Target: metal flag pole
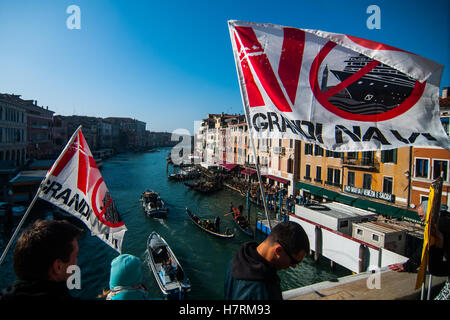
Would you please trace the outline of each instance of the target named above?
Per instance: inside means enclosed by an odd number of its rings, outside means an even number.
[[[82,126],[80,125],[74,133],[65,147],[55,162],[52,166],[50,170],[40,184],[36,193],[33,199],[23,216],[15,230],[0,258],[0,265],[2,264],[13,242],[26,219],[28,215],[35,203],[37,199],[42,187],[47,181],[49,177],[52,173],[54,169],[60,161],[63,155],[72,143]]]
[[[235,57],[235,64],[240,84],[239,86],[246,119],[249,132],[249,136],[251,143],[256,166],[256,168],[262,199],[266,217],[268,222],[269,230],[272,230],[271,225],[268,213],[266,201],[264,195],[264,193],[259,165],[257,159],[256,150],[254,141],[253,136],[252,126],[250,120],[250,116],[248,100],[245,90],[243,90],[245,83],[244,78],[238,65],[239,58],[237,54],[237,49],[235,44],[233,40],[233,35],[230,29],[230,36],[233,48],[233,53]]]

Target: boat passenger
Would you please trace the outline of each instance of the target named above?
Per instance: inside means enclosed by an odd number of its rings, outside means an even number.
[[[144,285],[143,286],[142,262],[139,258],[130,254],[122,254],[112,260],[111,265],[110,280],[109,284],[110,286],[110,290],[106,298],[108,300],[148,300],[147,292]]]
[[[220,229],[220,218],[218,215],[215,219],[214,225],[215,227],[214,229],[216,230],[214,231],[218,233]]]

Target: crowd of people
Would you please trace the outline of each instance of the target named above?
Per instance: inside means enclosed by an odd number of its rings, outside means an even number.
[[[78,240],[84,231],[64,220],[38,220],[25,230],[18,239],[14,249],[14,270],[17,280],[1,291],[0,300],[22,300],[26,299],[49,300],[73,300],[67,285],[67,280],[71,273],[66,272],[70,266],[77,265],[78,248]],[[229,300],[282,300],[282,292],[277,271],[282,270],[301,263],[310,250],[309,240],[305,231],[298,223],[286,221],[276,225],[266,239],[260,243],[252,241],[243,244],[230,262],[224,284],[224,299]],[[100,296],[109,300],[136,300],[151,299],[143,283],[141,259],[129,254],[122,254],[111,261],[109,289],[103,292]],[[429,249],[429,272],[433,275],[449,277],[450,273],[450,236],[449,211],[443,206],[439,216],[437,236],[438,241]],[[392,271],[403,272],[415,272],[420,264],[420,254],[416,253],[405,264],[397,264],[389,266]],[[436,299],[450,299],[448,279]],[[418,213],[422,220],[426,219],[427,206],[426,202],[418,207]]]

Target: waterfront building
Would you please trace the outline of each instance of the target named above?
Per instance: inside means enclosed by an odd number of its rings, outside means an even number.
[[[146,131],[146,141],[145,146],[148,148],[160,147],[165,146],[172,146],[176,145],[179,141],[173,141],[171,140],[172,136],[171,133],[165,132],[158,132]]]
[[[450,155],[450,151],[442,148],[432,147],[426,146],[428,147],[414,147],[412,153],[411,180],[412,187],[411,194],[411,206],[416,207],[422,200],[427,200],[431,184],[433,180],[442,175],[443,181],[441,203],[450,207],[450,173],[449,169]],[[448,86],[443,91],[440,101],[440,115],[442,124],[446,132],[450,137],[450,128],[449,124],[450,114],[450,99],[448,96]]]
[[[0,94],[0,161],[4,160],[13,162],[15,166],[23,165],[27,159],[27,155],[26,151],[27,145],[27,113],[22,99],[20,99],[20,95],[8,94]]]
[[[49,110],[48,106],[45,108],[37,105],[37,100],[24,100],[23,105],[27,114],[27,154],[29,159],[48,159],[52,157],[54,152],[53,138],[52,135],[53,117],[54,111]]]
[[[111,124],[112,140],[112,146],[115,150],[120,152],[128,150],[132,150],[136,151],[143,150],[146,146],[147,140],[146,129],[146,123],[135,119],[123,117],[109,117],[103,119],[103,121]]]
[[[0,94],[0,185],[2,186],[0,190],[0,197],[1,201],[8,201],[8,181],[17,173],[19,168],[27,161],[27,114],[19,95],[9,94]]]
[[[53,134],[55,135],[54,140],[56,150],[55,154],[59,154],[65,146],[72,135],[81,124],[82,126],[82,131],[85,138],[91,150],[96,150],[98,147],[98,122],[102,120],[100,118],[85,116],[81,116],[75,115],[69,116],[55,115]]]
[[[207,117],[201,121],[199,126],[194,136],[194,156],[201,158],[203,165],[207,167],[212,166],[217,166],[222,163],[232,161],[227,159],[231,156],[230,160],[235,158],[230,154],[228,149],[231,145],[227,145],[227,139],[230,135],[229,124],[234,121],[236,117],[244,117],[240,115],[232,115],[221,113],[223,114],[207,114]]]
[[[379,213],[384,215],[396,217],[405,217],[409,219],[418,219],[417,214],[409,209],[409,200],[411,196],[411,186],[409,176],[411,160],[411,147],[380,151],[354,152],[333,152],[323,149],[317,145],[302,142],[302,149],[300,165],[300,178],[297,186],[303,196],[310,196],[319,199],[335,200]]]
[[[112,124],[108,122],[101,120],[100,119],[97,123],[98,129],[98,140],[97,138],[98,144],[98,148],[103,149],[113,148],[112,147]]]

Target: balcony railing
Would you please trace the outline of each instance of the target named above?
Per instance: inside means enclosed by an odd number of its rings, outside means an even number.
[[[374,170],[379,168],[379,162],[374,158],[364,158],[366,157],[360,158],[356,158],[358,159],[345,157],[343,159],[342,157],[342,162],[343,166],[359,168],[366,169],[370,169]]]

